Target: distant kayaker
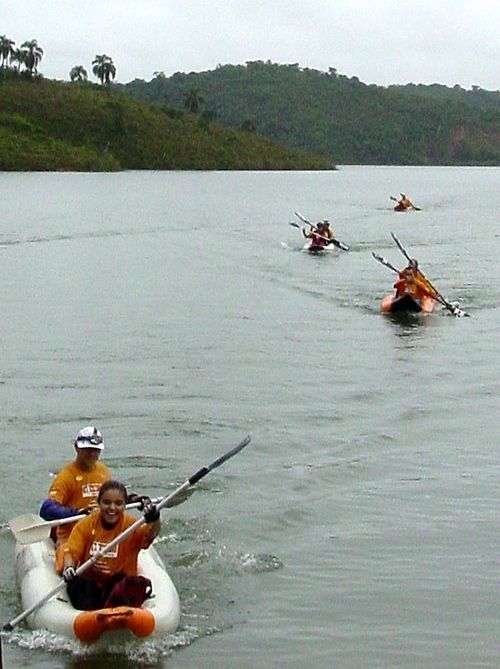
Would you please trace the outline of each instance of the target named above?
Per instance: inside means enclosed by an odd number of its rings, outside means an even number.
[[[399,278],[394,285],[396,292],[396,297],[400,297],[406,294],[410,294],[415,300],[419,301],[426,297],[435,297],[432,290],[418,268],[418,263],[416,259],[411,259],[406,267],[400,271]]]
[[[304,237],[305,237],[311,240],[311,245],[313,246],[322,248],[328,246],[330,239],[333,239],[333,234],[329,226],[329,222],[326,220],[319,222],[307,232],[303,229],[302,229]]]
[[[401,196],[399,200],[397,200],[397,204],[395,208],[402,210],[412,209],[415,208],[411,200],[405,194],[401,193],[400,194]]]
[[[322,232],[321,234],[331,240],[335,239],[334,238],[333,232],[331,228],[330,227],[329,221],[325,219],[325,220],[322,221]]]
[[[98,510],[77,522],[74,526],[64,548],[63,567],[63,577],[67,584],[68,595],[74,607],[83,610],[88,610],[125,604],[128,596],[137,594],[137,587],[145,584],[147,580],[137,576],[137,561],[140,550],[147,549],[158,535],[161,529],[160,512],[150,500],[144,502],[143,511],[145,523],[111,550],[98,558],[82,575],[76,576],[76,569],[136,522],[137,518],[125,513],[125,507],[127,500],[127,491],[124,485],[117,481],[109,480],[101,486],[97,499]],[[142,602],[132,604],[139,607],[147,596],[144,586]]]

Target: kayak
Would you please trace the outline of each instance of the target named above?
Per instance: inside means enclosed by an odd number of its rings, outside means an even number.
[[[389,313],[391,314],[404,313],[419,314],[417,313],[428,314],[433,312],[437,301],[430,297],[423,297],[422,300],[416,300],[413,296],[407,293],[399,297],[392,295],[385,296],[381,303],[381,309],[382,313]]]
[[[321,254],[325,252],[330,252],[334,248],[333,244],[324,245],[318,245],[313,243],[312,240],[308,240],[302,249],[312,254]]]
[[[141,607],[124,606],[88,611],[81,611],[73,608],[64,589],[39,607],[26,619],[29,629],[42,629],[86,643],[95,643],[102,637],[104,642],[123,641],[134,637],[145,638],[172,633],[176,630],[180,619],[180,604],[178,593],[153,545],[149,549],[140,551],[138,559],[138,574],[150,578],[153,588],[153,597],[145,601]],[[20,587],[23,610],[28,610],[61,582],[61,578],[54,569],[55,549],[51,539],[45,539],[37,543],[25,544],[16,543],[15,551],[17,580]]]
[[[393,209],[398,212],[403,211],[408,211],[413,209],[412,205],[397,204]]]

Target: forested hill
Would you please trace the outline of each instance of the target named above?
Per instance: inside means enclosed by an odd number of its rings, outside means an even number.
[[[329,159],[281,146],[276,142],[241,130],[222,128],[209,117],[126,98],[105,87],[87,83],[56,82],[26,73],[18,74],[0,67],[0,170],[33,170],[104,171],[125,169],[274,170],[300,169],[305,170],[336,169]]]
[[[170,78],[159,72],[151,81],[135,80],[119,88],[137,98],[160,102],[180,109],[194,99],[206,113],[215,114],[218,121],[224,125],[245,128],[289,146],[329,156],[335,163],[354,164],[477,165],[500,165],[500,92],[485,91],[476,87],[471,91],[456,87],[414,85],[385,87],[364,84],[356,77],[348,78],[332,68],[326,72],[301,67],[297,64],[284,65],[257,61],[241,65],[225,65],[206,72],[176,73]]]

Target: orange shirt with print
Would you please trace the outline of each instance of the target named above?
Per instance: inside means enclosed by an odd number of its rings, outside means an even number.
[[[81,469],[72,461],[61,469],[53,481],[47,497],[65,506],[76,509],[86,507],[92,502],[96,501],[101,485],[112,478],[107,466],[97,461],[91,472]],[[68,539],[74,523],[57,526],[57,540],[58,544]]]
[[[133,524],[137,519],[125,513],[119,523],[111,529],[106,529],[102,524],[99,512],[95,512],[75,524],[63,551],[70,553],[78,567]],[[147,549],[152,542],[145,537],[148,527],[146,523],[140,526],[137,530],[109,552],[98,558],[94,565],[85,572],[86,576],[101,585],[112,575],[122,571],[128,576],[137,576],[137,560],[140,549]]]

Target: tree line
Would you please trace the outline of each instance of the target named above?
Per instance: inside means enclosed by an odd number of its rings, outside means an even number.
[[[160,103],[175,108],[183,108],[185,101],[185,91],[194,87],[222,125],[244,129],[275,140],[287,146],[325,155],[337,164],[500,165],[500,144],[497,130],[500,124],[500,92],[484,91],[475,86],[470,92],[459,87],[410,85],[385,87],[365,84],[356,77],[346,77],[331,66],[326,72],[300,67],[298,63],[284,65],[265,61],[250,61],[243,65],[221,65],[211,71],[186,73],[178,72],[169,77],[157,72],[149,82],[139,79],[114,87],[136,98]]]
[[[413,84],[385,87],[364,84],[356,77],[347,77],[331,67],[326,72],[300,67],[298,63],[282,65],[268,61],[250,61],[243,65],[220,65],[213,71],[184,73],[177,72],[168,78],[162,71],[155,72],[150,82],[138,79],[125,84],[112,83],[116,76],[116,67],[111,57],[104,54],[93,57],[92,72],[106,91],[120,93],[140,100],[157,103],[171,119],[179,118],[186,112],[196,117],[200,127],[206,130],[215,123],[270,139],[288,148],[327,157],[330,162],[338,164],[500,165],[500,144],[497,130],[500,124],[500,92],[483,90],[476,86],[467,92],[458,85],[452,88],[439,85],[427,86]],[[38,71],[44,52],[35,39],[23,42],[17,50],[14,41],[3,34],[0,38],[0,78],[5,78],[9,69],[17,76],[29,79],[44,79]],[[69,81],[90,85],[87,70],[80,64],[69,71]]]
[[[0,67],[5,70],[10,69],[18,73],[25,72],[31,77],[38,75],[38,66],[43,58],[44,52],[43,48],[39,45],[36,39],[32,39],[24,42],[16,49],[15,41],[4,35],[0,35]],[[102,85],[110,85],[111,81],[116,75],[116,68],[111,57],[103,54],[95,56],[92,62],[92,72]],[[80,65],[75,65],[69,72],[70,81],[84,82],[88,81],[88,73],[84,66]]]
[[[273,141],[238,131],[224,128],[200,115],[170,108],[166,106],[137,101],[122,95],[113,94],[113,89],[94,83],[76,84],[46,79],[40,76],[6,76],[0,68],[0,170],[33,171],[108,171],[125,169],[187,170],[331,170],[336,168],[329,159],[284,147]]]
[[[0,38],[0,49],[1,67],[5,69],[9,67],[18,72],[24,67],[27,72],[32,75],[37,73],[37,67],[43,56],[43,50],[38,44],[36,39],[28,40],[24,42],[17,48],[15,48],[15,42],[4,34]]]
[[[30,78],[38,74],[38,67],[44,55],[44,50],[38,44],[36,38],[23,42],[19,48],[15,48],[15,42],[5,35],[0,35],[0,67],[4,69],[11,69],[20,74],[23,67]],[[116,67],[112,58],[105,54],[96,54],[92,62],[92,72],[102,85],[109,86],[116,76]],[[198,114],[204,101],[199,88],[194,85],[185,90],[183,104],[185,109],[194,114]],[[83,83],[88,82],[88,72],[83,65],[74,65],[69,72],[69,81]],[[210,122],[215,120],[216,114],[211,110],[204,110],[202,115],[204,122]],[[155,72],[156,77],[165,77],[164,72]]]

